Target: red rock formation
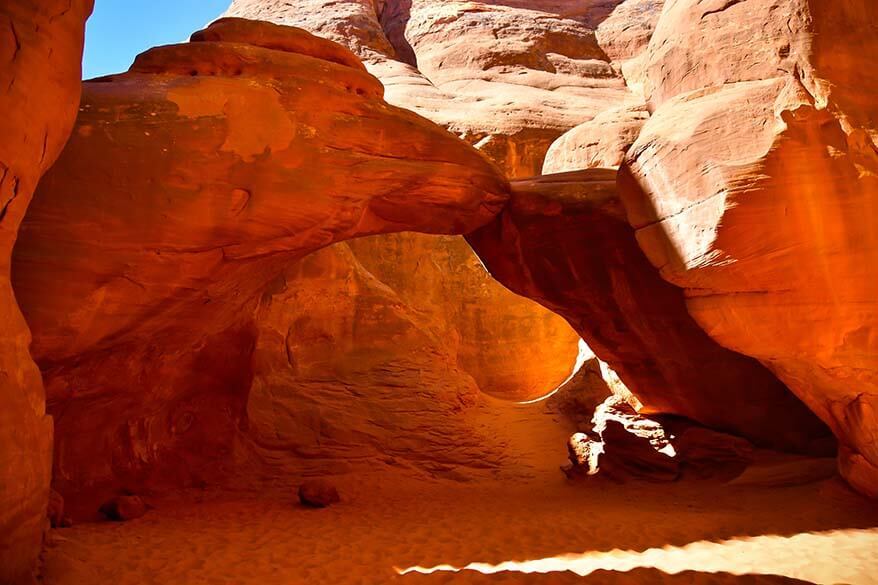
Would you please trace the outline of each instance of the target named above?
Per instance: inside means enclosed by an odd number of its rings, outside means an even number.
[[[79,92],[84,23],[92,8],[91,0],[48,0],[41,2],[22,0],[5,0],[0,7],[0,152],[0,580],[0,583],[15,583],[29,579],[40,549],[48,504],[52,434],[52,423],[45,415],[45,399],[39,373],[28,352],[29,332],[15,301],[10,281],[10,259],[17,232],[39,178],[53,163],[67,138],[74,119]]]
[[[308,480],[299,487],[298,492],[298,496],[301,503],[306,506],[316,508],[323,508],[331,505],[340,502],[340,497],[337,490],[334,485],[325,480]]]
[[[649,115],[644,107],[632,107],[631,108],[611,109],[600,113],[591,120],[573,128],[553,142],[547,151],[542,170],[543,174],[552,174],[583,169],[598,168],[617,168],[622,162],[627,151],[637,138]]]
[[[873,273],[878,260],[875,204],[878,199],[878,105],[878,80],[870,72],[878,53],[874,24],[878,19],[878,4],[866,0],[707,2],[686,0],[667,5],[636,73],[656,109],[627,157],[622,193],[641,246],[665,279],[685,289],[689,311],[703,328],[723,346],[760,359],[833,429],[841,444],[840,471],[861,492],[878,497],[878,439],[876,435],[878,400],[878,282]]]
[[[675,413],[709,426],[749,438],[760,444],[795,450],[821,448],[811,442],[822,437],[826,428],[766,369],[754,360],[720,347],[689,316],[682,291],[663,281],[638,247],[616,191],[616,171],[596,169],[513,182],[513,197],[496,220],[466,237],[494,276],[517,293],[528,296],[567,318],[599,358],[609,363],[644,406],[643,413]]]
[[[262,295],[254,315],[255,347],[252,357],[252,381],[246,393],[246,432],[242,435],[243,453],[235,458],[248,460],[255,470],[240,475],[252,485],[254,478],[285,481],[296,476],[322,476],[330,473],[371,471],[389,467],[413,469],[437,476],[460,470],[496,466],[502,453],[493,437],[479,431],[470,414],[480,397],[479,386],[461,365],[448,320],[424,302],[412,303],[361,263],[358,256],[351,251],[352,240],[326,248],[287,266]],[[428,275],[442,274],[430,269]]]
[[[403,233],[357,239],[347,243],[359,263],[387,286],[421,318],[421,326],[441,340],[445,350],[456,356],[458,366],[473,378],[482,392],[502,399],[524,401],[544,396],[561,384],[570,375],[577,358],[579,337],[563,318],[528,299],[512,293],[491,277],[463,238]]]
[[[283,24],[299,26],[348,46],[364,59],[370,71],[385,83],[389,103],[409,108],[456,133],[500,164],[511,178],[538,174],[545,154],[552,141],[567,130],[590,119],[609,106],[641,105],[641,99],[630,91],[597,42],[595,31],[619,2],[538,0],[470,1],[393,0],[374,2],[363,0],[331,1],[325,0],[234,0],[226,15],[269,20]],[[645,36],[651,16],[642,25],[638,38]]]
[[[101,502],[83,502],[78,490],[100,499],[110,490],[165,481],[180,484],[201,482],[228,460],[237,427],[242,424],[253,374],[251,359],[259,333],[252,316],[264,293],[292,260],[343,238],[405,229],[452,234],[473,230],[494,215],[506,199],[506,182],[477,152],[421,117],[385,104],[380,83],[354,65],[339,47],[267,24],[236,21],[216,25],[187,44],[158,48],[141,55],[128,73],[85,83],[80,117],[67,150],[42,182],[16,248],[15,288],[34,333],[33,352],[45,375],[50,404],[59,431],[54,480],[73,510]]]

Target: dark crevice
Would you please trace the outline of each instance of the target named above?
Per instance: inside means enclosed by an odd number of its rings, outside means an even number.
[[[405,36],[406,28],[410,18],[412,0],[387,0],[377,12],[377,17],[386,37],[396,53],[397,60],[418,68],[417,57],[412,47]]]

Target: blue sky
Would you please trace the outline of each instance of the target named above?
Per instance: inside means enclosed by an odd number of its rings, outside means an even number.
[[[96,0],[93,14],[87,23],[83,73],[84,79],[127,70],[136,55],[154,46],[185,41],[192,32],[202,28],[221,14],[231,4],[231,0]]]

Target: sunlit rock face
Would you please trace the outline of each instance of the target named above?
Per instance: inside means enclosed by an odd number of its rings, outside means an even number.
[[[833,429],[841,444],[840,469],[852,485],[864,493],[878,496],[878,441],[875,434],[878,403],[878,259],[878,156],[875,141],[878,131],[878,78],[862,72],[873,70],[878,51],[878,4],[866,0],[707,2],[681,0],[667,3],[643,57],[628,71],[641,82],[654,111],[626,159],[621,192],[640,245],[665,279],[684,289],[690,313],[710,336],[726,347],[760,359]]]
[[[466,237],[493,275],[511,289],[538,302],[567,318],[597,356],[611,366],[643,405],[643,413],[675,413],[710,427],[747,437],[759,444],[801,451],[819,451],[828,432],[823,424],[760,363],[721,346],[704,332],[688,313],[683,292],[662,279],[638,246],[617,192],[615,170],[594,169],[512,182],[512,198],[497,219]]]
[[[542,170],[543,174],[552,174],[583,169],[598,168],[618,168],[630,147],[636,140],[649,115],[644,105],[609,109],[599,114],[591,120],[577,126],[565,133],[552,143],[546,154]]]
[[[22,0],[5,0],[0,6],[0,148],[0,582],[16,584],[30,578],[40,550],[48,503],[51,466],[52,423],[45,413],[44,392],[39,373],[28,352],[29,333],[15,300],[10,281],[10,267],[13,244],[39,178],[52,165],[68,136],[74,120],[79,92],[84,23],[92,8],[92,0],[48,0],[41,2]]]
[[[641,105],[642,99],[630,91],[598,41],[602,25],[606,36],[619,39],[618,53],[635,52],[650,27],[659,2],[644,2],[636,9],[638,26],[630,29],[612,16],[619,0],[436,1],[428,0],[351,0],[340,2],[325,0],[234,0],[226,14],[299,26],[346,45],[363,58],[369,70],[385,84],[388,101],[417,112],[453,131],[499,163],[511,178],[539,174],[546,151],[554,139],[576,125],[587,122],[609,106]]]
[[[346,243],[359,263],[393,290],[400,300],[411,307],[421,318],[422,327],[442,341],[447,350],[453,352],[460,367],[474,378],[482,392],[505,400],[524,401],[547,395],[569,376],[577,358],[579,336],[563,318],[531,300],[513,293],[490,276],[463,238],[404,233],[360,238]]]
[[[497,170],[466,144],[425,119],[383,102],[381,84],[365,72],[351,53],[333,43],[270,24],[225,21],[194,37],[197,42],[154,49],[140,56],[129,72],[84,84],[80,116],[67,149],[40,186],[17,246],[14,270],[16,293],[35,335],[32,350],[46,380],[50,410],[56,420],[55,484],[73,509],[97,509],[85,497],[102,498],[110,491],[158,484],[191,485],[224,474],[240,428],[244,427],[260,329],[254,317],[264,296],[292,261],[329,244],[351,237],[403,230],[459,234],[480,227],[504,205],[507,186]]]

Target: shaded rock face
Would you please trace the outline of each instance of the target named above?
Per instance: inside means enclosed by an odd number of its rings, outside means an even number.
[[[333,504],[340,502],[340,497],[338,491],[332,484],[325,480],[308,480],[301,485],[298,490],[298,496],[301,503],[306,506],[314,508],[324,508]]]
[[[490,276],[463,238],[405,233],[360,238],[347,243],[360,264],[389,287],[420,316],[424,328],[437,338],[455,357],[459,367],[473,377],[481,391],[498,398],[516,401],[532,400],[548,394],[570,375],[577,358],[579,336],[563,318],[528,299],[512,293]]]
[[[29,579],[40,550],[48,503],[51,462],[52,423],[45,413],[44,392],[39,373],[28,352],[29,333],[15,300],[10,281],[11,254],[19,227],[40,176],[52,165],[68,136],[74,120],[80,88],[80,68],[85,20],[92,10],[92,0],[47,0],[41,3],[22,0],[5,0],[0,7],[0,137],[0,583],[18,583]]]
[[[746,437],[759,444],[800,451],[820,450],[819,440],[827,434],[824,425],[759,362],[724,348],[711,339],[688,313],[682,291],[664,281],[639,248],[616,190],[616,171],[595,169],[513,182],[513,195],[508,205],[495,220],[466,237],[495,277],[518,293],[529,297],[567,318],[598,357],[609,364],[643,405],[643,413],[674,413],[711,427]]]
[[[629,12],[638,16],[636,30],[611,17],[621,0],[455,1],[407,0],[350,0],[343,2],[324,0],[234,0],[226,14],[298,26],[346,45],[363,58],[369,70],[385,84],[388,102],[409,108],[456,133],[497,162],[511,178],[539,174],[548,147],[561,133],[589,120],[609,106],[642,105],[642,99],[630,91],[598,41],[600,34],[619,40],[618,55],[637,52],[661,2],[640,0]]]
[[[728,481],[739,477],[753,461],[753,446],[742,438],[710,430],[677,417],[657,416],[653,419],[640,414],[619,396],[611,396],[594,409],[591,427],[575,434],[567,441],[570,465],[562,469],[570,479],[599,474],[618,482],[641,480],[656,482],[669,482],[684,478]]]
[[[507,197],[505,179],[475,151],[431,122],[383,102],[381,84],[358,66],[354,56],[333,43],[264,23],[225,21],[194,37],[195,42],[154,49],[140,56],[128,73],[85,83],[79,118],[68,148],[41,184],[16,249],[15,289],[34,333],[33,353],[45,376],[50,411],[56,418],[55,484],[73,510],[95,510],[109,492],[153,484],[196,485],[224,472],[234,450],[237,430],[245,424],[259,330],[253,316],[264,293],[292,261],[340,239],[405,229],[437,233],[462,233],[479,227],[497,212]]]
[[[875,432],[878,403],[878,282],[873,271],[878,262],[875,204],[878,199],[878,132],[877,79],[859,72],[871,70],[878,51],[874,25],[878,18],[878,4],[862,0],[713,3],[680,0],[667,4],[640,62],[630,69],[643,86],[655,111],[626,157],[621,192],[641,247],[666,280],[684,289],[690,314],[718,343],[762,361],[832,428],[840,442],[840,469],[852,485],[864,493],[878,496],[878,452]]]
[[[444,315],[434,313],[439,307],[408,300],[367,264],[376,260],[369,252],[375,242],[355,240],[330,246],[290,265],[263,293],[254,317],[257,342],[252,358],[253,378],[246,405],[246,432],[242,434],[238,459],[244,458],[252,468],[239,481],[288,481],[288,477],[371,471],[390,467],[415,470],[433,476],[442,476],[460,468],[489,468],[498,466],[504,453],[493,437],[479,429],[472,409],[480,400],[480,387],[464,367],[453,337],[459,335]]]

